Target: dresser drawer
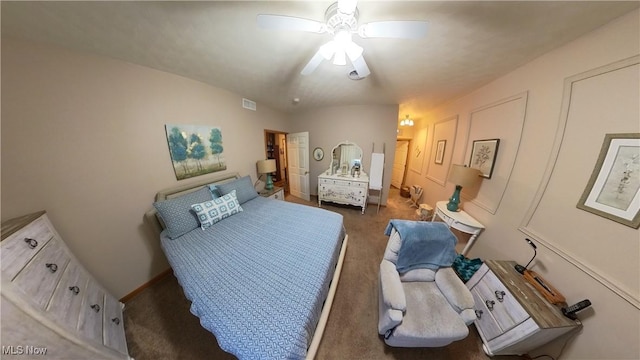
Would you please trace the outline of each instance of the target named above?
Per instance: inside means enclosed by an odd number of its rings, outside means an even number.
[[[502,330],[486,306],[485,301],[478,293],[475,289],[472,292],[475,304],[474,309],[476,313],[476,326],[481,333],[487,341],[491,340],[502,334]]]
[[[528,314],[524,309],[500,281],[492,271],[486,273],[480,282],[476,285],[475,289],[482,299],[496,321],[504,333],[529,318]]]
[[[81,307],[83,297],[87,290],[89,276],[82,269],[76,262],[70,262],[65,271],[58,285],[55,290],[52,298],[47,310],[64,327],[75,332],[77,329]]]
[[[104,341],[104,345],[114,349],[122,353],[126,354],[127,350],[124,326],[122,310],[122,305],[118,300],[107,294],[105,294],[105,306],[103,323]]]
[[[89,280],[81,307],[78,326],[78,330],[83,337],[103,343],[103,325],[104,303],[104,292],[94,281]]]
[[[333,185],[337,186],[352,187],[365,188],[365,190],[368,186],[368,183],[366,182],[350,180],[323,179],[319,179],[319,184]]]
[[[14,280],[14,284],[20,289],[35,303],[42,309],[46,308],[59,281],[69,261],[69,257],[57,239],[54,238],[46,244],[42,250],[27,264]]]
[[[13,280],[23,267],[53,238],[53,234],[44,218],[39,218],[10,236],[1,243],[0,263],[3,276]]]

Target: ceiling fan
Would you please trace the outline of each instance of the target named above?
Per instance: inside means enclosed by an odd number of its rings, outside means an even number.
[[[325,60],[333,59],[333,65],[345,65],[348,57],[359,78],[363,78],[369,75],[370,71],[363,57],[363,48],[352,41],[352,34],[357,34],[362,38],[387,38],[410,39],[420,38],[426,35],[427,29],[427,21],[379,21],[358,25],[358,19],[359,13],[356,0],[340,0],[328,7],[325,13],[325,22],[321,22],[302,18],[280,15],[261,14],[257,16],[257,23],[263,29],[301,31],[322,34],[327,33],[332,35],[332,39],[320,47],[316,53],[301,71],[301,75],[309,75]]]

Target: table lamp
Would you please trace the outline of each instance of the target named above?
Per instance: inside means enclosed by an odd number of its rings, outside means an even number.
[[[259,174],[266,174],[267,178],[265,188],[267,190],[272,190],[274,187],[274,185],[270,174],[276,171],[276,163],[275,159],[268,159],[264,160],[257,161],[257,170]]]
[[[447,205],[447,209],[454,212],[459,211],[458,206],[460,202],[460,192],[463,187],[469,187],[479,181],[481,172],[477,169],[472,168],[461,165],[457,165],[453,164],[448,177],[449,182],[456,184],[455,189]]]

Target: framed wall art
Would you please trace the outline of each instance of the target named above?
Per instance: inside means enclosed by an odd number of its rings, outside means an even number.
[[[434,162],[439,165],[443,164],[446,145],[446,140],[439,140],[437,142],[435,155]]]
[[[481,171],[481,176],[485,178],[490,179],[492,176],[498,150],[500,139],[488,139],[484,140],[474,140],[473,143],[469,167],[475,168]]]
[[[625,134],[606,134],[597,162],[587,185],[577,205],[581,209],[634,228],[640,228],[640,133],[627,133]]]
[[[165,127],[169,151],[177,181],[180,180],[209,173],[226,170],[226,165],[222,140],[222,133],[219,127],[193,125],[177,125],[167,124]]]

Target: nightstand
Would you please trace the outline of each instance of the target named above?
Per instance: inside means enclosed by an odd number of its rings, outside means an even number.
[[[274,188],[270,190],[263,189],[263,190],[259,192],[260,196],[283,201],[285,200],[284,192],[284,188],[280,187],[274,186]]]
[[[481,223],[464,211],[462,210],[455,212],[449,211],[447,208],[447,201],[441,201],[436,203],[436,208],[433,214],[432,221],[435,221],[436,216],[440,217],[449,227],[471,235],[466,245],[460,254],[466,255],[470,248],[473,244],[482,230],[485,228]]]
[[[562,335],[581,326],[581,322],[577,320],[572,320],[564,316],[559,308],[548,301],[523,278],[514,268],[516,263],[512,261],[505,261],[487,260],[466,284],[474,297],[476,317],[475,325],[482,339],[484,352],[489,356],[500,355],[521,355],[541,346]]]

